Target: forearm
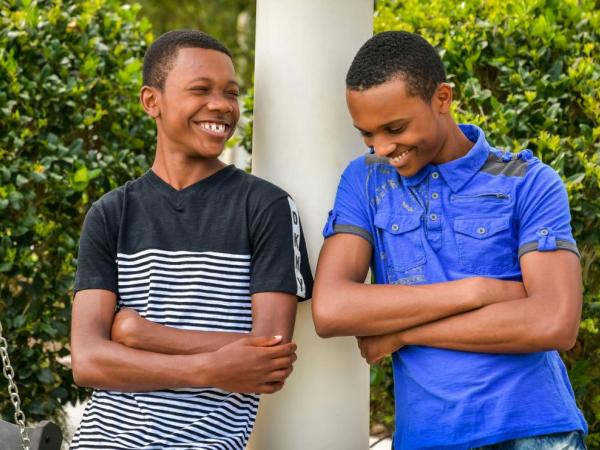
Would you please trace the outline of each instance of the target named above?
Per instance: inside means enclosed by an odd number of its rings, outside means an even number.
[[[530,252],[520,259],[527,294],[508,301],[488,305],[484,307],[392,334],[364,338],[359,340],[361,351],[368,361],[375,361],[405,345],[418,345],[473,352],[496,353],[527,353],[553,349],[565,351],[571,348],[576,342],[582,306],[582,289],[579,262],[575,255],[567,251],[552,252]]]
[[[282,336],[281,343],[290,342],[293,332],[296,307],[296,299],[294,295],[270,292],[257,294],[253,298],[253,321],[251,333],[185,330],[163,325],[147,320],[131,309],[123,309],[116,315],[112,326],[111,335],[112,340],[129,347],[157,353],[176,355],[185,355],[217,351],[224,346],[245,337],[252,336]]]
[[[180,329],[155,323],[141,317],[133,318],[135,322],[132,330],[122,333],[113,334],[112,338],[129,347],[168,355],[186,355],[213,352],[230,343],[249,335],[245,333],[201,331]]]
[[[211,362],[211,354],[189,356],[183,355],[166,355],[134,349],[109,340],[101,339],[94,339],[84,343],[72,352],[73,373],[76,383],[82,386],[119,391],[136,392],[169,389],[197,387],[204,387],[213,385],[215,368]]]
[[[553,317],[569,314],[569,312],[554,309],[540,298],[533,297],[489,305],[477,310],[464,313],[397,333],[394,341],[397,346],[408,345],[420,345],[472,352],[499,353],[522,353],[542,351],[553,349],[565,350],[572,346],[572,341],[568,336],[573,333],[557,324]]]
[[[325,323],[323,336],[346,335],[365,336],[386,334],[407,329],[454,315],[474,310],[491,303],[504,300],[510,297],[520,284],[489,279],[471,278],[462,280],[426,285],[411,286],[395,285],[372,285],[350,282],[341,282],[329,288],[330,295],[336,298],[326,302],[330,305],[322,307]]]

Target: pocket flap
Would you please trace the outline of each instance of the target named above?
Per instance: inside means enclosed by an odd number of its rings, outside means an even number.
[[[421,215],[413,214],[400,215],[389,212],[377,212],[373,221],[375,226],[388,232],[394,234],[399,234],[416,229],[421,225]]]
[[[493,218],[459,218],[454,220],[454,230],[459,233],[478,239],[485,239],[496,234],[501,231],[508,229],[510,225],[510,215]]]

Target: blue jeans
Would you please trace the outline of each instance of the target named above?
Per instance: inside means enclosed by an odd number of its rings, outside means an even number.
[[[530,437],[507,441],[496,444],[488,445],[471,450],[587,450],[584,442],[582,433],[578,431],[569,432]]]

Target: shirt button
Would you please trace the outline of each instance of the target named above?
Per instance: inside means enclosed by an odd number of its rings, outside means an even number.
[[[397,231],[399,230],[399,226],[397,224],[393,224],[391,227],[391,228],[393,231]]]
[[[543,236],[547,236],[549,233],[548,229],[547,228],[543,228],[540,230],[540,234]]]
[[[430,218],[432,221],[436,221],[438,218],[439,217],[435,214],[431,214],[430,217]]]
[[[431,194],[432,199],[437,199],[439,198],[439,194],[435,192],[433,194],[432,192],[432,196]]]
[[[433,172],[431,175],[432,178],[434,179],[438,179],[439,177],[439,173],[437,172]]]
[[[484,234],[485,234],[486,230],[484,227],[480,227],[477,229],[477,233],[481,235]]]

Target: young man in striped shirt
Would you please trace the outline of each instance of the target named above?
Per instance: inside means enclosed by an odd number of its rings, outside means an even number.
[[[239,119],[238,88],[230,53],[221,43],[201,32],[182,30],[167,33],[156,40],[145,55],[141,101],[145,111],[157,121],[157,144],[154,165],[146,174],[107,194],[93,204],[85,219],[80,244],[73,310],[71,343],[74,378],[79,385],[95,388],[72,444],[73,449],[244,449],[253,425],[258,404],[258,393],[272,393],[281,389],[295,362],[295,346],[291,341],[297,300],[311,297],[312,281],[298,214],[292,199],[282,189],[217,160]]]

